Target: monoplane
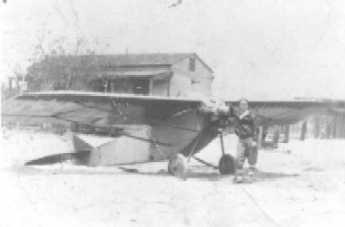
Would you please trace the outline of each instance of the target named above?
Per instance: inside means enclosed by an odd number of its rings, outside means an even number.
[[[222,175],[234,173],[235,169],[234,158],[224,149],[223,134],[236,125],[236,121],[231,117],[235,116],[237,101],[216,101],[212,99],[198,99],[146,96],[92,92],[70,91],[47,91],[45,92],[29,92],[7,101],[3,104],[2,115],[4,124],[12,123],[31,124],[43,123],[59,128],[71,129],[73,136],[74,151],[67,154],[57,154],[30,161],[26,164],[40,164],[52,161],[72,160],[77,164],[82,164],[90,166],[131,164],[138,163],[168,160],[168,171],[175,175],[186,170],[186,163],[212,141],[216,138],[220,137],[220,150],[222,154],[217,167]],[[257,120],[258,126],[285,125],[297,122],[312,114],[329,112],[344,108],[344,101],[318,100],[303,101],[299,100],[285,101],[253,101],[249,104]],[[206,161],[196,158],[199,161],[207,165],[212,165]]]

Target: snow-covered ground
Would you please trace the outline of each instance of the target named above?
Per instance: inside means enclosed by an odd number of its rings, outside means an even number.
[[[345,140],[317,140],[295,141],[281,145],[278,150],[260,151],[259,170],[256,182],[249,184],[233,184],[231,176],[220,176],[217,171],[191,161],[189,177],[186,181],[167,175],[165,162],[127,166],[137,169],[137,173],[124,172],[116,167],[92,167],[74,166],[67,163],[41,167],[24,167],[23,163],[28,160],[50,154],[68,152],[72,149],[68,135],[58,136],[36,132],[8,130],[2,132],[0,158],[0,178],[1,182],[0,207],[0,226],[150,226],[300,226],[345,226]],[[220,155],[219,141],[215,140],[198,156],[217,164]],[[231,152],[235,151],[236,138],[229,135],[226,139],[226,148]]]

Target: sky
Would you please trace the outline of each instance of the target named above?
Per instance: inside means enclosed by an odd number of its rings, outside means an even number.
[[[96,1],[74,0],[8,0],[6,4],[0,3],[0,69],[1,81],[4,81],[15,72],[25,73],[26,67],[39,58],[35,47],[41,43],[46,54],[54,49],[59,53],[59,45],[67,53],[84,53],[89,49],[98,54],[169,52],[195,52],[216,71],[213,86],[213,95],[228,99],[236,99],[242,97],[250,99],[290,99],[296,97],[309,97],[345,99],[345,1],[339,0],[186,0],[176,7],[168,8],[174,0],[100,0]]]

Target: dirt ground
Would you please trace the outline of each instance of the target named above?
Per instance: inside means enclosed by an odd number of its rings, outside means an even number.
[[[131,173],[125,172],[116,167],[92,167],[74,166],[68,163],[37,167],[24,167],[23,163],[28,160],[50,154],[67,152],[72,149],[68,135],[60,136],[26,131],[4,130],[1,137],[0,166],[0,178],[1,182],[0,207],[1,213],[0,226],[141,226],[286,226],[345,226],[345,140],[320,140],[292,141],[288,144],[282,144],[277,150],[265,150],[260,152],[257,178],[255,182],[248,184],[232,184],[232,176],[220,176],[217,171],[196,162],[191,162],[188,177],[185,181],[168,175],[166,170],[167,162],[161,162],[127,166],[138,171]],[[219,141],[215,140],[198,156],[217,164],[220,154]],[[226,149],[231,153],[235,151],[236,137],[226,136]]]

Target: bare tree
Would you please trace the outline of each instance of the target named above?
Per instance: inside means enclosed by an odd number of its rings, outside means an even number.
[[[177,0],[177,1],[169,5],[169,8],[176,7],[181,4],[182,4],[183,0]]]

